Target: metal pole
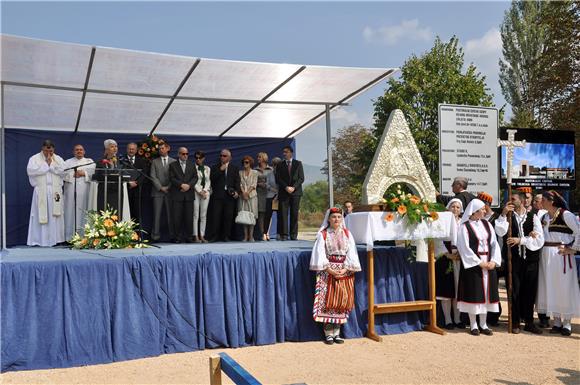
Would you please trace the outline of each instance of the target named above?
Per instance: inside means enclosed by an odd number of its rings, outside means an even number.
[[[4,98],[5,94],[4,91],[5,87],[2,83],[0,93],[0,102],[1,106],[0,117],[1,124],[0,125],[0,149],[2,150],[0,153],[0,181],[1,189],[0,216],[1,240],[0,249],[5,250],[7,242],[6,239],[6,209],[5,186],[5,135],[4,112]]]
[[[330,110],[330,107],[328,104],[325,106],[326,122],[326,134],[327,148],[328,170],[328,178],[329,200],[329,207],[332,207],[334,205],[333,186],[333,176],[332,159],[331,136]]]

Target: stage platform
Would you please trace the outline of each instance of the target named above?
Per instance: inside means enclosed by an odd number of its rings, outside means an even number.
[[[83,251],[58,248],[14,248],[3,251],[0,259],[1,279],[1,371],[8,371],[66,367],[105,363],[209,348],[272,344],[287,341],[303,341],[322,340],[321,326],[312,320],[312,310],[315,276],[308,268],[313,243],[308,241],[163,245],[159,248]],[[376,302],[408,301],[428,298],[427,263],[408,263],[405,249],[380,247],[375,250]],[[366,251],[361,245],[359,251],[363,272],[356,274],[356,306],[343,330],[346,338],[362,337],[366,333],[367,317]],[[378,334],[394,334],[420,330],[427,316],[419,312],[376,316]]]

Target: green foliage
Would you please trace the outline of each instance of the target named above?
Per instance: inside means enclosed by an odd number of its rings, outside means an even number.
[[[328,190],[328,181],[318,181],[318,182],[305,186],[303,190],[303,194],[300,207],[301,211],[313,213],[314,212],[325,212],[329,205]]]
[[[334,199],[335,203],[342,203],[348,200],[355,202],[359,202],[362,194],[362,184],[366,175],[363,171],[365,170],[364,161],[360,157],[358,153],[361,145],[365,143],[372,138],[371,132],[365,127],[359,124],[344,127],[338,130],[336,136],[331,139],[333,165]],[[328,175],[328,161],[325,159],[325,164],[322,170],[324,174]]]
[[[512,108],[513,114],[509,127],[536,128],[540,127],[540,121],[538,115],[538,104],[531,94],[531,89],[538,76],[542,71],[538,61],[546,44],[546,29],[541,22],[541,15],[546,3],[541,1],[525,1],[520,0],[512,2],[511,7],[506,13],[500,28],[501,32],[503,60],[500,59],[499,64],[500,69],[499,80],[503,95]]]
[[[471,63],[464,72],[464,54],[457,37],[452,37],[449,42],[442,42],[438,36],[432,49],[421,56],[412,55],[402,66],[400,79],[389,79],[386,93],[375,101],[373,138],[366,141],[358,153],[364,167],[363,174],[365,174],[371,162],[389,116],[394,109],[402,109],[427,169],[435,185],[439,184],[439,167],[438,104],[442,103],[468,105],[493,106],[492,95],[486,85],[484,78]]]

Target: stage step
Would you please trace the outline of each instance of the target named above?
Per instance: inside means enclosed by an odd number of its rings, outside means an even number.
[[[394,303],[390,303],[378,304],[374,306],[374,312],[377,314],[384,314],[393,313],[414,311],[431,310],[433,306],[433,301],[421,300],[420,301],[398,302]]]

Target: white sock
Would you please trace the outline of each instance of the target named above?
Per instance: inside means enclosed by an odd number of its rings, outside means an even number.
[[[571,330],[571,319],[568,319],[564,318],[563,327],[569,330]]]
[[[443,299],[445,300],[441,300],[441,304],[444,316],[445,322],[446,325],[452,323],[451,318],[451,300],[447,299]]]
[[[329,323],[325,323],[323,327],[323,329],[326,337],[327,336],[333,336],[333,328],[334,330],[333,324]]]
[[[477,322],[477,315],[475,314],[469,313],[470,327],[471,330],[478,329]]]
[[[487,313],[482,313],[484,314],[479,314],[480,326],[483,329],[488,329],[488,327],[486,323]]]
[[[461,322],[460,312],[457,305],[457,301],[455,298],[452,303],[453,303],[454,321],[457,325],[458,324]]]
[[[562,327],[562,322],[560,317],[558,316],[554,316],[554,321],[553,323],[554,327]]]
[[[339,337],[340,335],[340,331],[341,325],[339,324],[335,324],[334,327],[333,333],[333,337]]]

